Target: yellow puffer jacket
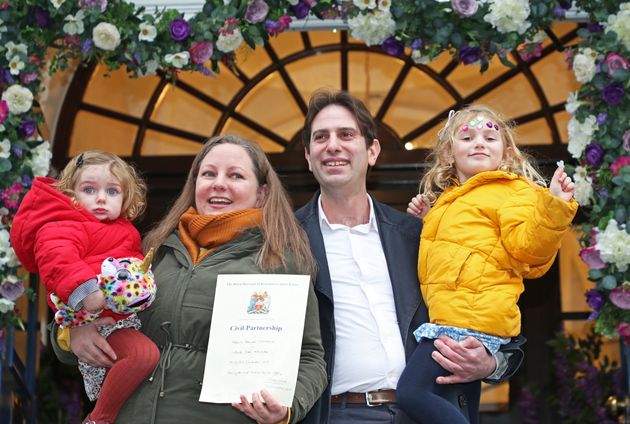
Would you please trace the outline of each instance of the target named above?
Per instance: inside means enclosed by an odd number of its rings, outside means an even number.
[[[561,240],[579,207],[575,201],[566,202],[550,194],[548,189],[536,188],[524,178],[500,171],[489,171],[475,175],[464,184],[446,189],[425,217],[421,236],[418,269],[423,298],[428,308],[431,322],[476,330],[501,337],[512,337],[520,333],[520,312],[516,303],[524,289],[523,278],[539,278],[550,268],[560,246]]]

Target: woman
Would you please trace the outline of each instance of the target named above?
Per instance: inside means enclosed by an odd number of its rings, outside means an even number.
[[[144,248],[159,246],[152,266],[159,292],[151,308],[141,315],[142,331],[161,348],[161,360],[151,379],[140,386],[121,411],[117,423],[174,423],[178,422],[249,423],[256,421],[261,423],[296,422],[302,419],[321,394],[327,383],[318,320],[317,302],[312,286],[309,292],[297,383],[293,403],[290,409],[282,406],[265,391],[254,395],[252,404],[242,397],[240,403],[230,405],[199,402],[217,275],[251,273],[313,273],[315,266],[305,235],[295,220],[284,189],[262,150],[254,144],[233,136],[218,136],[209,140],[195,158],[181,194],[167,215],[144,239]],[[92,325],[71,330],[71,349],[83,361],[106,367],[113,357],[107,342],[98,335]]]

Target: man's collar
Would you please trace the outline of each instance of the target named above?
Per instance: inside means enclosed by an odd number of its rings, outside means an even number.
[[[344,227],[349,227],[343,224],[334,224],[330,223],[325,213],[322,205],[321,194],[317,198],[318,212],[320,226],[325,225],[332,230]],[[368,194],[367,194],[369,205],[369,210],[370,210],[368,223],[364,224],[360,224],[350,228],[355,228],[363,226],[369,231],[373,229],[378,233],[378,228],[375,215],[372,197]]]

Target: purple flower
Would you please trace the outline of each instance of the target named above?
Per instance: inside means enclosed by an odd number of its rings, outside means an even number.
[[[5,70],[0,70],[0,84],[3,84],[1,83],[6,81],[7,85],[12,85],[15,81],[11,74],[9,69],[3,69]]]
[[[30,119],[26,119],[22,121],[18,130],[20,136],[27,138],[32,136],[36,130],[36,126],[34,122]]]
[[[605,298],[600,292],[595,289],[592,289],[586,292],[586,301],[588,305],[592,308],[595,313],[599,313],[605,302]]]
[[[107,0],[79,0],[78,4],[80,8],[84,9],[89,8],[99,8],[101,12],[105,11],[108,3]]]
[[[23,150],[19,147],[15,146],[11,146],[11,150],[15,156],[19,157],[17,158],[22,158]]]
[[[604,112],[600,112],[597,117],[596,119],[596,123],[599,125],[601,125],[605,123],[607,119],[607,114]]]
[[[628,129],[623,135],[623,146],[624,150],[629,151],[630,151],[630,129]]]
[[[479,61],[483,56],[483,52],[481,48],[477,47],[471,47],[465,44],[460,50],[458,57],[460,62],[466,65],[473,64]]]
[[[476,0],[451,0],[451,4],[454,11],[461,16],[466,17],[471,17],[477,12],[479,4]]]
[[[21,73],[19,77],[21,82],[26,85],[30,84],[38,79],[38,74],[35,72],[30,72],[28,73]]]
[[[604,188],[600,188],[602,189],[597,190],[597,192],[599,196],[602,200],[606,200],[608,198],[609,194],[608,189]]]
[[[22,281],[14,277],[10,277],[9,276],[10,280],[8,279],[0,285],[0,295],[9,300],[14,301],[18,299],[25,291]]]
[[[616,69],[623,69],[628,70],[630,67],[630,63],[622,56],[616,53],[609,53],[606,57],[604,61],[608,68],[608,76],[612,77]]]
[[[48,11],[38,7],[37,6],[34,10],[34,18],[36,25],[40,27],[47,28],[51,26],[52,24],[52,20]]]
[[[604,156],[605,152],[601,145],[595,142],[593,142],[586,146],[585,155],[587,163],[594,167],[597,167],[603,163]]]
[[[306,17],[309,13],[310,11],[310,7],[305,1],[301,1],[294,6],[291,7],[294,13],[294,14],[297,19],[302,19]]]
[[[264,24],[266,32],[271,36],[275,36],[287,29],[289,25],[292,20],[290,16],[284,14],[281,18],[276,21],[267,19]]]
[[[587,30],[592,33],[596,33],[601,32],[603,31],[603,27],[599,24],[595,23],[588,23],[586,26]]]
[[[404,45],[393,37],[389,37],[382,43],[382,47],[384,51],[388,54],[392,56],[401,56],[404,52]]]
[[[169,28],[172,39],[176,41],[183,41],[189,36],[190,32],[190,26],[188,22],[184,19],[178,18],[170,22]]]
[[[553,12],[553,16],[559,18],[564,18],[567,10],[561,6],[556,6],[558,7],[555,7]]]
[[[197,64],[202,64],[209,60],[213,53],[213,44],[208,41],[203,41],[201,42],[193,42],[189,50],[190,56],[192,61]]]
[[[245,16],[245,20],[250,23],[253,24],[261,22],[265,19],[269,11],[269,7],[264,0],[251,0],[248,5]]]
[[[606,263],[601,259],[599,251],[594,247],[588,247],[581,250],[579,254],[583,262],[587,264],[590,269],[602,269],[606,267]]]
[[[23,185],[27,187],[33,186],[32,185],[32,179],[31,177],[27,175],[23,175],[22,177]]]
[[[423,47],[423,43],[422,39],[419,38],[415,38],[417,39],[414,39],[410,46],[411,49],[416,50],[417,50]]]
[[[82,53],[85,55],[93,48],[94,44],[92,40],[92,39],[87,38],[83,43],[82,48]]]
[[[616,306],[622,309],[626,310],[630,310],[630,288],[622,286],[612,289],[609,295],[610,301]]]
[[[623,101],[624,95],[624,91],[623,87],[614,83],[612,83],[607,85],[602,89],[601,94],[604,101],[609,105],[613,106],[619,104]]]

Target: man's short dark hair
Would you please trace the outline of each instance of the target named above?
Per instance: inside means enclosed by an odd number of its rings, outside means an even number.
[[[354,96],[344,91],[334,91],[326,89],[320,89],[313,93],[309,102],[308,110],[305,119],[305,123],[303,129],[303,142],[307,151],[310,151],[310,143],[312,127],[312,123],[321,110],[330,105],[337,105],[345,108],[353,115],[357,122],[361,134],[365,138],[366,146],[370,146],[377,137],[376,125],[371,114],[363,102]]]

